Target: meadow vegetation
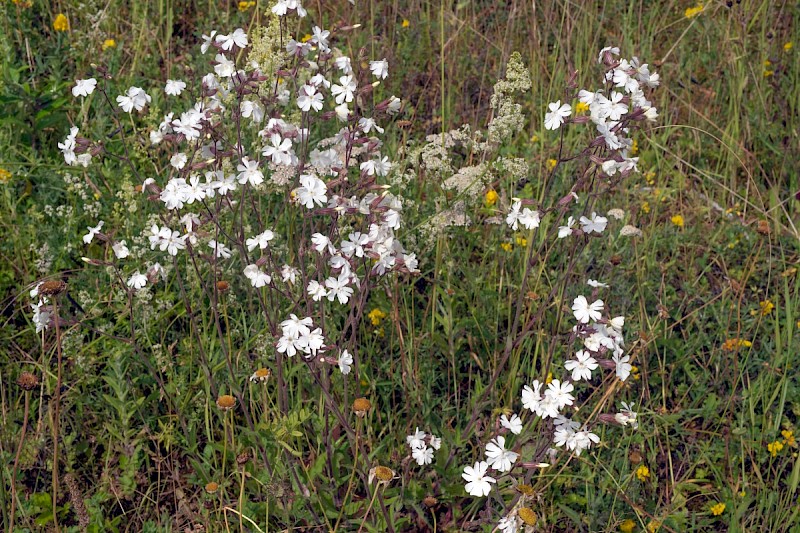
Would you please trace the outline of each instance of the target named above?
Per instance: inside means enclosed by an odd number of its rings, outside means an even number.
[[[669,531],[796,531],[800,528],[798,422],[800,414],[800,230],[800,5],[778,0],[628,2],[356,0],[81,2],[0,0],[0,321],[0,515],[6,531]],[[625,123],[618,147],[595,127],[610,116]],[[621,101],[597,104],[595,90]]]

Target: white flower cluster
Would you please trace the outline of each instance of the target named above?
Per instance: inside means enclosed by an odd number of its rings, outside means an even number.
[[[434,451],[440,449],[441,445],[441,439],[432,434],[428,435],[417,427],[414,433],[406,437],[406,441],[411,451],[412,458],[416,461],[419,466],[427,465],[432,463],[434,456]]]
[[[281,322],[282,335],[278,341],[277,346],[277,351],[286,355],[292,357],[299,351],[309,356],[316,356],[320,350],[324,350],[324,344],[325,340],[320,327],[313,329],[313,321],[311,317],[307,317],[300,319],[294,314],[290,314],[290,318]]]

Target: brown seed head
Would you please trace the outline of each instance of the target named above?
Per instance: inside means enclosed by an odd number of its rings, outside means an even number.
[[[219,488],[219,487],[218,483],[211,481],[205,485],[205,491],[209,494],[214,494]]]
[[[352,408],[356,415],[361,417],[365,416],[371,407],[371,402],[367,399],[362,397],[354,400]]]
[[[532,486],[525,484],[519,484],[515,487],[517,491],[526,496],[533,496],[534,494],[534,490]]]
[[[630,462],[634,464],[638,464],[642,462],[643,458],[641,453],[637,450],[632,450],[629,454],[629,458]]]
[[[392,481],[395,477],[396,473],[391,469],[387,467],[381,466],[376,466],[370,469],[368,479],[368,483],[372,484],[373,480],[377,479],[378,484],[387,484]]]
[[[233,396],[225,394],[227,395],[222,395],[217,399],[216,403],[219,408],[224,411],[227,411],[235,407],[236,403],[236,399]]]
[[[230,285],[227,281],[223,280],[221,280],[216,283],[217,291],[223,293],[229,291],[230,287]]]
[[[238,465],[243,465],[247,463],[251,458],[250,452],[249,451],[245,451],[236,456],[236,461]]]
[[[51,281],[46,281],[40,284],[39,289],[39,294],[46,296],[54,296],[59,294],[65,291],[67,286],[66,283],[60,280],[49,280]]]
[[[535,512],[531,509],[527,507],[523,507],[518,510],[518,515],[526,525],[532,526],[536,524],[538,518]]]
[[[429,495],[424,498],[422,502],[426,507],[431,508],[438,504],[438,499],[434,497]]]
[[[17,384],[25,391],[31,391],[39,385],[39,381],[38,377],[30,372],[25,371],[20,374],[17,380]]]

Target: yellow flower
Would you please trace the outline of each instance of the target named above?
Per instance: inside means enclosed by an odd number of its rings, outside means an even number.
[[[546,163],[547,168],[550,172],[551,171],[556,167],[557,163],[558,162],[554,159],[548,159]]]
[[[636,470],[635,474],[638,480],[643,482],[647,480],[650,476],[650,472],[648,467],[644,465],[640,465]]]
[[[490,189],[490,190],[486,192],[485,197],[485,202],[486,206],[490,207],[495,205],[499,198],[499,194],[495,191]]]
[[[241,12],[247,11],[250,8],[256,5],[256,1],[242,1],[238,2],[238,10]]]
[[[766,79],[766,77],[770,77],[774,75],[774,71],[772,70],[765,70],[763,73],[763,75]]]
[[[685,9],[684,16],[687,18],[692,18],[700,14],[704,9],[703,2],[697,4],[697,6]]]
[[[743,339],[736,338],[732,338],[727,340],[723,343],[722,348],[725,351],[734,351],[738,348],[745,347],[751,347],[753,342]]]
[[[589,109],[589,105],[583,102],[578,102],[575,106],[575,113],[577,114],[582,113],[588,110]]]
[[[4,184],[8,183],[11,179],[12,175],[9,171],[3,168],[0,168],[0,184]]]
[[[500,244],[501,248],[507,252],[511,252],[513,249],[513,247],[511,243],[505,242]]]
[[[634,138],[631,148],[631,154],[634,155],[638,152],[638,141],[635,139]]]
[[[553,380],[553,376],[552,372],[549,372],[545,380],[545,384],[550,384]]]
[[[625,533],[632,533],[634,529],[635,525],[635,522],[631,519],[626,519],[620,524],[619,528],[620,532]]]
[[[102,44],[102,50],[104,51],[108,49],[109,48],[114,48],[116,47],[116,43],[114,39],[109,38],[109,39],[104,40]]]
[[[648,533],[654,533],[660,529],[661,525],[660,521],[656,520],[654,520],[649,523],[648,522],[647,529]]]
[[[790,42],[786,42],[783,46],[783,50],[787,52],[791,50],[793,46],[793,44],[790,40]]]
[[[311,40],[312,36],[311,34],[306,34],[301,38],[301,42],[305,43]]]
[[[401,24],[402,28],[407,28],[410,26],[410,22],[406,19],[404,19]]]
[[[770,300],[767,300],[759,302],[760,309],[760,313],[762,316],[766,316],[770,314],[773,310],[775,306]]]
[[[536,143],[539,142],[540,139],[539,138],[537,135],[533,135],[530,139],[531,144],[532,143]]]
[[[684,226],[684,218],[679,214],[672,216],[671,219],[672,224],[678,227],[683,228]]]
[[[520,246],[525,247],[527,246],[527,239],[523,237],[519,236],[517,236],[516,239],[516,244]]]
[[[380,325],[381,321],[388,316],[385,312],[378,308],[374,308],[374,309],[370,311],[367,315],[371,322],[374,327]]]
[[[60,32],[64,32],[69,30],[69,22],[67,18],[63,13],[59,13],[56,17],[53,23],[53,30]]]
[[[775,441],[767,444],[767,448],[770,453],[772,457],[776,457],[779,452],[783,449],[784,445],[779,441]]]
[[[641,207],[641,211],[644,213],[649,213],[650,211],[650,207],[649,202],[646,201],[642,203]]]
[[[717,516],[721,515],[724,511],[726,507],[725,503],[720,502],[715,503],[710,509],[711,513],[715,516]]]
[[[796,439],[793,434],[793,431],[789,430],[783,430],[782,429],[781,434],[784,438],[784,444],[788,445],[789,446],[795,446],[796,444]]]

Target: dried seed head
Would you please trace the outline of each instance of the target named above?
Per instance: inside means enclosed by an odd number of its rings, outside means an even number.
[[[236,460],[237,464],[239,465],[243,465],[247,463],[251,458],[250,452],[247,450],[237,455]]]
[[[216,283],[217,291],[223,293],[229,291],[230,287],[230,285],[227,281],[223,280],[221,280]]]
[[[38,377],[30,372],[25,371],[20,374],[17,380],[17,384],[25,391],[31,391],[39,385],[39,381]]]
[[[233,396],[225,394],[227,395],[222,395],[217,398],[216,404],[222,411],[227,411],[235,407],[236,403],[236,399]]]
[[[426,507],[431,508],[438,504],[438,499],[432,496],[426,496],[423,500],[422,502]]]
[[[216,493],[219,488],[219,487],[218,483],[211,481],[205,485],[205,490],[208,494],[212,494]]]
[[[373,480],[377,479],[378,484],[387,484],[395,478],[396,473],[391,469],[387,467],[381,466],[377,466],[370,469],[368,479],[368,483],[372,484]]]
[[[258,368],[250,377],[250,382],[256,382],[263,383],[267,382],[271,374],[270,369],[266,368]]]
[[[354,400],[352,408],[356,415],[360,417],[364,417],[367,413],[371,407],[371,402],[367,399],[362,397]]]
[[[538,518],[535,512],[531,509],[527,507],[523,507],[518,510],[518,515],[523,522],[527,525],[532,526],[536,524]]]
[[[54,296],[60,294],[65,291],[67,286],[66,283],[60,280],[52,280],[50,281],[45,281],[39,285],[39,294],[46,296]]]
[[[534,495],[534,490],[532,486],[525,484],[519,484],[515,487],[518,492],[519,492],[524,495],[529,497]]]
[[[638,464],[642,462],[643,458],[641,453],[637,450],[632,450],[629,454],[629,459],[632,464]]]

